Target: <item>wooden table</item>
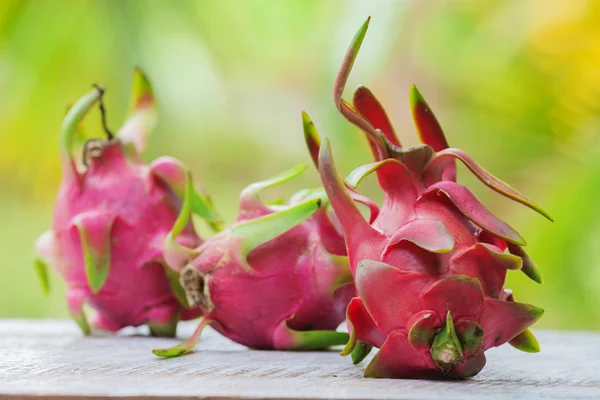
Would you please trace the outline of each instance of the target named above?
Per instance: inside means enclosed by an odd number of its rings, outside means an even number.
[[[600,399],[600,334],[576,332],[537,332],[542,345],[542,352],[534,355],[522,353],[508,346],[488,351],[488,364],[477,377],[464,381],[376,380],[361,377],[366,362],[356,366],[336,352],[301,352],[252,351],[226,340],[207,328],[196,353],[176,359],[160,360],[151,353],[151,349],[176,344],[175,340],[136,336],[136,330],[125,331],[121,336],[83,337],[71,321],[44,320],[40,321],[0,320],[0,399],[16,399],[39,395],[60,399],[87,396],[118,396],[130,398],[178,398],[260,399],[264,398],[341,399],[507,399],[517,398]],[[193,329],[193,322],[180,325],[180,335],[187,336]]]

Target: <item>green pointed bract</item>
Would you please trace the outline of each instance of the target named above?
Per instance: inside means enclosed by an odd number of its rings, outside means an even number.
[[[302,118],[305,141],[310,154],[314,164],[318,169],[318,156],[321,143],[320,137],[316,128],[314,124],[306,112],[302,111]]]
[[[349,334],[349,338],[343,349],[340,353],[341,356],[347,356],[351,354],[354,350],[357,344],[357,334],[356,329],[354,325],[350,316],[350,306],[348,306],[346,310],[346,320],[348,327]]]
[[[92,107],[103,95],[103,90],[101,90],[94,88],[75,103],[68,111],[62,123],[60,134],[60,139],[61,161],[63,165],[63,173],[67,173],[76,172],[73,168],[72,155],[73,146],[75,143],[74,137],[82,121]]]
[[[139,66],[134,69],[134,75],[129,109],[131,114],[135,110],[150,106],[154,106],[155,98],[153,89],[151,84],[145,73]]]
[[[422,142],[430,146],[436,151],[440,151],[448,147],[442,128],[425,100],[415,85],[412,85],[409,94],[409,101],[414,121],[420,138]]]
[[[186,192],[189,192],[190,212],[202,218],[214,231],[219,232],[222,228],[223,221],[220,215],[216,211],[209,196],[202,192],[197,190],[193,183],[189,169],[181,162],[171,157],[161,157],[152,162],[151,167],[151,172],[169,187],[180,200],[185,201]]]
[[[522,332],[509,341],[509,344],[519,350],[529,353],[536,353],[540,351],[540,346],[538,340],[530,330],[526,328],[526,330]]]
[[[350,122],[364,131],[373,144],[377,160],[388,158],[388,151],[387,141],[384,134],[379,130],[375,129],[352,105],[345,101],[342,97],[349,75],[367,31],[370,19],[370,16],[359,29],[352,41],[346,53],[334,84],[334,99],[336,106],[343,116]]]
[[[34,267],[40,283],[41,288],[44,295],[47,296],[50,294],[50,286],[49,277],[48,266],[45,261],[37,257],[34,261]]]
[[[150,322],[147,324],[150,330],[151,335],[155,337],[176,337],[177,325],[179,320],[179,316],[177,314],[172,321],[165,323],[154,323]]]
[[[130,109],[125,122],[117,134],[123,144],[128,155],[137,158],[145,151],[148,136],[155,126],[157,121],[157,113],[155,105],[155,99],[152,87],[148,79],[144,73],[140,68],[136,68],[134,74],[130,104]]]
[[[205,194],[195,189],[192,184],[191,199],[191,212],[204,220],[211,228],[214,232],[220,232],[223,228],[223,220],[219,214],[215,211],[211,199]]]
[[[345,357],[346,356],[350,355],[354,350],[358,342],[357,339],[356,330],[354,326],[350,321],[351,320],[347,319],[347,323],[349,324],[349,336],[348,340],[345,345],[345,346],[340,353],[340,355]]]
[[[246,270],[252,270],[247,261],[247,256],[252,250],[266,242],[275,238],[300,224],[308,218],[320,207],[321,199],[313,199],[308,201],[286,209],[235,225],[232,229],[232,253]]]
[[[299,331],[288,328],[291,335],[292,345],[290,349],[297,350],[311,350],[326,349],[333,346],[344,345],[349,341],[349,333],[342,332],[321,330],[307,331]]]
[[[362,165],[356,168],[349,173],[346,178],[346,181],[351,188],[356,189],[362,181],[362,180],[368,176],[372,173],[376,171],[381,167],[387,164],[392,164],[397,165],[397,168],[406,168],[402,163],[394,159],[389,158],[387,159]]]
[[[549,220],[554,221],[550,213],[534,202],[526,198],[519,192],[506,183],[495,177],[486,170],[477,164],[470,156],[460,149],[452,148],[448,148],[438,152],[426,167],[426,173],[430,172],[443,167],[448,160],[460,160],[480,181],[491,189],[504,196],[528,207],[537,212]]]
[[[358,341],[351,354],[351,357],[354,365],[358,364],[366,358],[372,349],[373,346],[370,345],[363,342]]]
[[[456,364],[463,360],[463,352],[461,344],[458,338],[454,327],[454,323],[450,312],[448,310],[445,327],[436,335],[431,346],[431,355],[433,360],[440,369],[445,372],[451,369]]]
[[[190,259],[198,253],[193,249],[188,248],[175,242],[175,239],[180,235],[183,230],[190,222],[192,202],[192,192],[194,191],[191,179],[191,175],[188,171],[186,181],[186,188],[183,201],[180,212],[171,230],[164,239],[164,250],[165,258],[170,267],[178,270],[184,266],[187,262]]]
[[[167,265],[164,265],[165,274],[170,285],[172,291],[175,296],[181,305],[187,308],[190,308],[185,291],[181,285],[179,279],[180,277],[178,273]]]
[[[370,20],[370,16],[367,19],[359,29],[352,40],[351,44],[348,49],[344,58],[344,60],[337,77],[335,84],[334,98],[337,105],[342,101],[343,92],[351,70],[367,31]]]
[[[543,282],[543,278],[541,270],[535,262],[523,248],[523,247],[513,244],[507,242],[507,246],[510,253],[521,258],[522,260],[522,266],[521,270],[524,274],[537,283],[542,284]]]
[[[263,181],[252,183],[243,190],[240,196],[241,203],[245,206],[250,206],[255,203],[263,205],[262,201],[260,199],[259,195],[262,190],[284,183],[294,178],[306,170],[306,165],[301,164],[273,177]]]
[[[72,313],[70,313],[70,317],[76,322],[82,332],[84,336],[89,336],[91,333],[91,329],[88,322],[85,312],[82,310],[77,313],[78,314]]]
[[[92,292],[97,293],[103,286],[109,274],[111,259],[111,238],[110,233],[114,221],[114,217],[110,215],[94,212],[86,212],[75,217],[73,223],[79,232],[80,240],[88,283]]]
[[[500,265],[509,270],[517,270],[522,269],[523,265],[523,261],[521,257],[509,253],[499,252],[495,251],[489,244],[483,243],[476,243],[473,248],[477,247],[485,249],[489,255],[493,257],[496,262]],[[513,245],[519,247],[521,246]]]
[[[211,324],[215,321],[208,319],[202,319],[191,337],[177,345],[173,347],[166,349],[155,349],[151,352],[160,357],[167,358],[171,358],[185,355],[191,352],[198,342],[200,338],[202,332],[205,327]]]

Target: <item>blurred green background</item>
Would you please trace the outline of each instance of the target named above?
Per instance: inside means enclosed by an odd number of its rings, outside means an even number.
[[[118,129],[126,111],[133,67],[139,64],[152,79],[159,103],[160,124],[150,139],[148,160],[164,154],[174,155],[191,166],[198,181],[208,190],[229,222],[236,216],[238,192],[247,184],[301,163],[310,163],[303,141],[300,110],[310,113],[322,135],[329,136],[343,172],[371,159],[364,138],[337,113],[332,100],[333,80],[347,46],[356,30],[368,15],[374,17],[348,85],[353,90],[360,82],[370,87],[385,105],[404,145],[417,144],[406,98],[410,84],[416,83],[441,121],[451,145],[465,150],[486,168],[550,210],[557,222],[553,223],[487,189],[462,168],[459,179],[528,239],[528,250],[544,271],[545,285],[537,285],[518,272],[510,274],[508,286],[514,289],[518,300],[537,304],[547,309],[538,327],[600,330],[600,44],[600,2],[579,0],[465,1],[256,0],[208,1],[0,1],[0,317],[65,317],[64,285],[53,275],[51,297],[43,297],[32,267],[33,244],[37,236],[50,226],[54,197],[61,178],[58,155],[58,130],[67,106],[89,90],[91,82],[105,84],[109,126]],[[288,195],[303,187],[320,183],[312,167],[298,179],[270,192],[275,197]],[[88,123],[91,133],[101,135],[99,121]],[[375,185],[369,182],[366,192],[380,198]]]

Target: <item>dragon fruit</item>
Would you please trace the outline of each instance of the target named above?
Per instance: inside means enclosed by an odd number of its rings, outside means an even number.
[[[115,136],[106,126],[105,112],[102,100],[104,89],[98,86],[79,100],[68,112],[62,125],[60,137],[63,178],[56,201],[52,228],[41,235],[36,244],[37,253],[36,266],[45,289],[48,290],[48,265],[56,270],[66,282],[68,290],[66,298],[69,312],[85,334],[90,334],[93,328],[109,331],[116,331],[126,326],[148,325],[152,334],[159,336],[174,336],[178,319],[197,318],[198,312],[187,308],[177,278],[165,264],[162,247],[165,238],[178,216],[182,203],[188,171],[182,163],[170,157],[160,157],[147,166],[141,158],[146,142],[146,136],[156,123],[156,110],[152,88],[144,74],[139,70],[135,70],[131,110],[125,123]],[[73,155],[81,128],[81,122],[93,105],[99,102],[106,139],[90,139],[83,147],[82,166]],[[216,228],[220,222],[207,196],[194,190],[192,209]],[[178,240],[182,245],[197,246],[202,242],[188,219]],[[83,308],[85,303],[96,312],[89,324]]]
[[[188,208],[184,205],[180,219],[165,242],[165,253],[170,266],[178,272],[189,303],[202,311],[204,317],[191,338],[172,348],[153,350],[154,354],[163,357],[174,357],[189,353],[197,343],[204,327],[209,324],[220,333],[236,342],[255,349],[321,349],[346,344],[349,338],[347,333],[334,331],[344,321],[346,308],[355,291],[348,264],[344,239],[335,216],[325,202],[326,196],[322,189],[301,191],[292,197],[288,204],[266,204],[258,197],[263,189],[288,181],[303,171],[305,167],[301,165],[268,180],[252,184],[241,192],[239,216],[232,226],[211,238],[194,250],[173,242],[187,219]]]
[[[334,97],[337,107],[343,116],[367,134],[376,162],[355,168],[344,181],[335,167],[329,141],[325,140],[319,151],[319,168],[324,187],[345,234],[351,270],[358,292],[347,308],[347,324],[351,337],[342,354],[359,351],[355,361],[360,361],[372,346],[380,348],[365,370],[365,377],[384,378],[398,377],[405,378],[446,376],[461,378],[476,375],[485,365],[485,350],[508,342],[518,349],[529,352],[539,352],[538,341],[527,328],[541,317],[543,310],[531,305],[515,302],[511,292],[503,287],[507,270],[520,270],[537,283],[543,282],[539,269],[524,250],[525,240],[511,227],[486,208],[469,189],[456,183],[456,160],[460,161],[484,184],[502,195],[525,205],[552,220],[548,213],[476,164],[465,152],[448,146],[440,125],[416,87],[411,88],[409,102],[422,145],[403,149],[380,103],[366,87],[359,87],[354,95],[353,106],[341,98],[346,82],[368,26],[368,19],[357,33],[347,52],[335,84]],[[356,188],[363,178],[375,171],[384,194],[383,205],[375,220],[366,222],[347,188]],[[308,133],[316,144],[320,141],[315,129]]]

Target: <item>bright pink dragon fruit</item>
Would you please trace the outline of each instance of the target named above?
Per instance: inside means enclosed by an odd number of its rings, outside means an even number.
[[[523,249],[525,241],[516,231],[492,213],[467,188],[456,183],[456,160],[460,161],[487,186],[499,193],[532,208],[551,220],[549,214],[479,166],[463,151],[449,147],[437,120],[415,87],[411,88],[410,103],[417,128],[424,145],[402,149],[382,107],[369,90],[361,86],[356,92],[352,106],[341,97],[353,63],[368,27],[368,19],[358,32],[349,48],[335,85],[334,95],[339,111],[351,122],[363,130],[370,140],[376,162],[356,168],[344,181],[337,172],[328,140],[320,147],[319,168],[325,189],[345,233],[351,268],[358,294],[347,308],[347,324],[352,337],[342,354],[349,354],[359,342],[366,348],[357,359],[363,359],[371,345],[380,349],[364,372],[366,377],[430,377],[435,376],[468,377],[477,374],[485,364],[484,350],[509,342],[518,349],[531,352],[539,351],[537,340],[527,328],[542,315],[543,309],[514,301],[511,292],[503,288],[507,270],[520,270],[536,282],[542,282],[539,270]],[[386,197],[376,219],[369,224],[360,213],[346,186],[354,188],[371,172],[375,172]]]
[[[258,349],[320,349],[347,343],[348,333],[334,331],[343,320],[348,303],[355,293],[349,268],[343,236],[334,215],[322,200],[327,198],[323,190],[305,190],[293,196],[287,205],[266,205],[259,198],[259,191],[291,179],[304,170],[303,165],[270,179],[249,185],[241,194],[238,220],[229,228],[209,239],[193,251],[171,241],[179,234],[182,225],[178,223],[164,245],[169,264],[178,272],[190,305],[199,307],[205,317],[190,339],[170,349],[153,350],[157,356],[172,357],[188,353],[196,344],[204,327],[209,324],[223,335],[241,344]],[[181,222],[187,221],[187,209],[184,204]]]
[[[70,109],[61,128],[61,158],[63,177],[56,202],[52,229],[41,235],[35,246],[40,258],[36,260],[36,266],[47,291],[47,264],[55,269],[68,285],[67,302],[69,312],[85,334],[92,332],[82,307],[85,303],[96,312],[90,326],[103,330],[116,331],[123,327],[147,324],[154,335],[174,336],[178,319],[191,319],[199,314],[181,305],[176,295],[179,290],[181,302],[186,302],[175,275],[165,265],[162,249],[164,240],[178,216],[185,190],[187,172],[183,164],[173,158],[163,157],[146,166],[141,159],[148,133],[155,124],[156,114],[153,92],[149,82],[140,70],[135,70],[131,113],[116,137],[107,129],[102,101],[103,89],[97,86]],[[79,166],[72,154],[81,121],[96,102],[100,104],[107,139],[94,139],[86,142],[83,152],[83,166]],[[213,212],[208,198],[194,191],[194,211],[213,224],[218,224],[218,216]],[[201,243],[190,221],[186,221],[179,242],[194,247]]]

